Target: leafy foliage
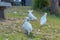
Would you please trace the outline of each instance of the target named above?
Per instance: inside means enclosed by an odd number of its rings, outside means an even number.
[[[50,2],[49,0],[33,0],[33,8],[35,9],[36,8],[40,8],[40,9],[44,7],[48,7]]]

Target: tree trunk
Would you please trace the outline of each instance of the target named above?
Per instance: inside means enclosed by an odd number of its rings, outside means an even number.
[[[58,13],[58,3],[59,5],[58,0],[52,0],[51,7],[51,14],[55,14],[57,17]]]

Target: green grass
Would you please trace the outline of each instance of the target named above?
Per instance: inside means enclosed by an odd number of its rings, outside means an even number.
[[[34,40],[60,40],[60,18],[58,17],[56,17],[52,15],[48,15],[47,20],[47,22],[45,26],[44,24],[41,28],[40,25],[40,20],[41,16],[45,13],[44,12],[40,10],[41,11],[37,10],[34,10],[33,13],[37,18],[37,21],[30,21],[33,27],[33,29],[32,33],[34,37],[30,39],[30,37],[29,39],[26,35],[24,35],[22,27],[22,25],[24,22],[24,18],[27,17],[27,12],[29,8],[32,8],[30,7],[26,7],[22,6],[24,7],[20,6],[22,7],[15,7],[9,8],[5,10],[6,19],[10,19],[8,20],[4,21],[6,22],[1,22],[0,20],[0,40],[5,40],[7,37],[6,33],[7,35],[8,33],[8,36],[9,40],[31,40],[31,39]],[[17,11],[17,14],[12,13],[15,11]]]

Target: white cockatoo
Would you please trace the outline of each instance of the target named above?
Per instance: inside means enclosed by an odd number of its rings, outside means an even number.
[[[28,10],[28,16],[30,19],[31,20],[37,20],[37,18],[32,14],[33,10]]]
[[[46,12],[41,18],[40,21],[40,25],[44,25],[46,23],[47,19],[46,20],[47,14]]]
[[[29,17],[26,17],[25,21],[22,27],[24,31],[25,34],[26,32],[29,36],[32,30],[32,25],[28,22],[30,21]]]

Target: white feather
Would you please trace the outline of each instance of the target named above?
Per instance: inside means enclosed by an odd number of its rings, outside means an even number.
[[[46,20],[47,14],[46,12],[41,18],[40,23],[40,25],[44,25],[46,23],[47,19]]]
[[[17,11],[12,12],[15,14],[17,14]]]
[[[28,17],[26,17],[25,21],[22,27],[24,28],[22,29],[26,32],[28,32],[28,36],[32,30],[32,25],[28,22],[30,21],[26,21],[30,18]]]
[[[32,20],[36,20],[37,18],[32,14],[32,10],[28,10],[28,17]]]

